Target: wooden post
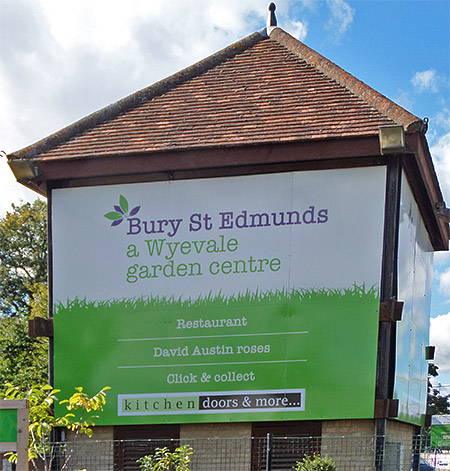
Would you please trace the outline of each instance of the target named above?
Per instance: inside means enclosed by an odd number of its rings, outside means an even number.
[[[7,451],[17,451],[17,469],[21,471],[29,471],[28,462],[28,448],[29,426],[29,421],[28,400],[0,400],[0,409],[17,409],[17,437],[15,442],[0,443],[0,452]]]
[[[380,302],[395,304],[398,289],[397,284],[398,268],[397,264],[400,215],[400,206],[402,171],[402,156],[394,154],[388,157],[387,166],[385,211],[382,266],[380,293]],[[376,388],[375,399],[383,401],[391,400],[393,396],[395,373],[396,327],[395,322],[379,321]],[[376,419],[376,448],[375,467],[376,471],[382,471],[384,467],[384,454],[387,416]]]
[[[17,454],[18,458],[17,465],[17,469],[20,470],[28,471],[28,456],[29,434],[29,418],[28,401],[25,401],[26,405],[22,408],[18,409],[18,422],[17,445]]]

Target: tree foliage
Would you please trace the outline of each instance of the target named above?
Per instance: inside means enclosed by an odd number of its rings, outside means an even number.
[[[319,454],[314,453],[312,456],[305,456],[302,461],[298,461],[293,469],[296,471],[315,471],[313,470],[322,471],[332,471],[336,470],[336,466],[334,462],[330,458],[326,457],[322,458]]]
[[[35,385],[25,392],[11,384],[7,384],[5,393],[1,394],[0,398],[7,399],[27,399],[29,407],[29,460],[35,470],[42,469],[48,470],[52,469],[52,462],[54,455],[53,445],[51,441],[54,427],[64,427],[74,432],[75,436],[74,441],[81,434],[92,436],[92,426],[97,415],[87,415],[93,412],[102,411],[106,401],[106,391],[110,387],[105,387],[92,397],[86,394],[81,387],[75,388],[76,392],[68,399],[58,402],[66,405],[67,413],[60,417],[55,417],[53,413],[53,404],[58,401],[57,394],[61,391],[49,385]],[[66,469],[73,450],[67,449],[62,469]],[[14,453],[9,453],[9,460],[14,462],[18,459]]]
[[[5,217],[0,220],[0,315],[5,316],[30,316],[33,294],[38,284],[47,285],[47,239],[46,216],[46,203],[38,199],[31,203],[25,203],[21,205],[12,205],[12,211],[7,213]]]
[[[137,461],[140,465],[140,470],[151,471],[188,471],[189,469],[190,457],[193,452],[192,448],[188,445],[184,445],[177,448],[172,452],[166,447],[160,448],[156,448],[153,455],[147,455],[141,458]]]
[[[48,380],[48,340],[45,338],[32,338],[28,336],[28,333],[26,320],[17,317],[13,318],[5,317],[7,318],[0,318],[0,393],[4,388],[4,384],[8,382],[12,382],[23,390],[29,389],[34,384],[45,384]]]
[[[12,206],[12,211],[0,220],[0,391],[4,390],[4,383],[11,382],[25,390],[30,389],[33,384],[44,384],[48,382],[48,340],[44,338],[29,338],[28,333],[28,319],[38,316],[47,317],[48,308],[47,285],[47,250],[46,205],[42,200],[36,200],[35,202]]]
[[[428,368],[428,385],[427,408],[427,413],[433,415],[450,414],[450,395],[441,395],[439,389],[431,385],[430,377],[437,377],[439,373],[438,372],[439,367],[431,362]]]

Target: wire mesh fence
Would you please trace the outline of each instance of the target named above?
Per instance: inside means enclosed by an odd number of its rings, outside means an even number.
[[[36,463],[39,470],[66,471],[132,471],[141,469],[137,459],[154,452],[156,448],[166,447],[173,451],[180,445],[189,445],[193,450],[190,471],[283,471],[292,470],[296,463],[304,457],[316,454],[329,457],[335,462],[337,471],[406,471],[424,469],[419,467],[419,458],[437,466],[437,470],[450,469],[450,459],[446,461],[448,467],[444,466],[446,450],[428,450],[426,438],[422,436],[314,437],[276,437],[269,436],[262,438],[224,438],[169,440],[127,440],[103,441],[87,440],[54,443],[49,453],[47,463]],[[13,469],[4,463],[3,470]]]

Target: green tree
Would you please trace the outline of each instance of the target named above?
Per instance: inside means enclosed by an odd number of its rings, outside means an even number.
[[[0,319],[0,393],[4,388],[4,383],[11,382],[25,390],[29,389],[34,384],[44,384],[48,382],[48,340],[45,338],[32,338],[28,336],[27,325],[26,319],[18,318],[12,318],[6,317]]]
[[[47,317],[48,306],[47,291],[47,249],[46,204],[39,199],[32,203],[25,203],[21,205],[12,205],[12,211],[8,212],[4,218],[0,219],[0,391],[4,390],[4,383],[9,382],[21,387],[24,392],[34,384],[44,384],[48,382],[48,340],[44,338],[35,339],[28,336],[28,320],[36,316]]]
[[[7,213],[5,217],[0,220],[0,316],[30,316],[33,294],[40,284],[45,286],[47,282],[47,239],[46,216],[46,203],[38,199],[31,203],[26,203],[19,205],[12,205],[12,211]]]
[[[430,379],[432,377],[436,377],[439,375],[438,371],[439,367],[431,362],[428,367],[428,385],[427,408],[427,413],[432,415],[449,414],[450,412],[450,395],[441,395],[439,389],[432,386]]]

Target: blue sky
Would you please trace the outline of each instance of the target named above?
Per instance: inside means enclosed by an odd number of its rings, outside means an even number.
[[[187,66],[265,26],[268,2],[264,0],[131,0],[0,0],[0,149],[8,153],[30,144],[98,109]],[[279,26],[369,85],[421,118],[428,117],[430,121],[427,136],[445,199],[450,206],[450,0],[279,0],[276,11]],[[432,308],[432,342],[438,346],[437,361],[441,371],[440,382],[450,385],[450,255],[437,253]],[[34,198],[34,194],[14,182],[4,158],[0,158],[0,217],[10,208],[11,203]]]

